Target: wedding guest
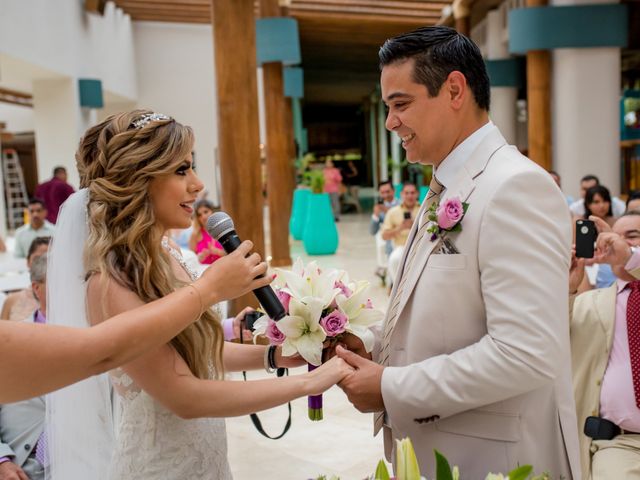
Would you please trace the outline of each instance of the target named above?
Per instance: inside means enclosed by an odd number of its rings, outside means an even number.
[[[352,403],[362,412],[374,412],[375,432],[384,427],[385,450],[390,460],[394,439],[411,438],[423,476],[435,477],[433,450],[438,449],[470,479],[485,478],[488,471],[509,471],[518,465],[532,464],[538,472],[549,472],[555,478],[581,480],[575,408],[572,394],[567,305],[571,236],[570,218],[564,199],[548,173],[507,143],[496,126],[489,120],[490,83],[480,49],[471,40],[446,26],[425,27],[387,40],[379,52],[381,68],[381,95],[388,108],[386,127],[401,138],[408,162],[434,166],[434,174],[422,209],[440,208],[433,223],[426,217],[415,222],[389,303],[390,307],[383,326],[374,330],[375,345],[371,356],[353,336],[343,340],[354,352],[338,347],[336,352],[357,370],[340,383]]]
[[[362,209],[359,200],[359,181],[358,177],[359,173],[355,164],[351,159],[342,163],[344,164],[341,170],[342,180],[351,204],[355,206],[357,213],[361,213]]]
[[[46,442],[42,437],[44,429],[45,415],[45,397],[35,397],[28,400],[0,405],[0,479],[4,480],[15,479],[41,480],[45,478],[44,472]],[[39,303],[39,307],[26,322],[41,324],[46,323],[46,280],[47,258],[45,253],[37,258],[32,262],[30,269],[30,277],[32,285],[32,290]]]
[[[266,264],[250,254],[254,244],[246,240],[233,253],[216,263],[215,268],[207,268],[199,279],[161,298],[129,311],[115,316],[92,328],[72,328],[54,325],[35,325],[22,322],[0,322],[0,336],[2,347],[0,351],[0,402],[14,402],[44,394],[123,365],[164,344],[199,318],[203,309],[231,297],[236,292],[247,293],[271,282],[270,278],[257,276],[266,271]],[[79,193],[77,198],[70,197],[69,201],[85,202]]]
[[[35,197],[42,199],[44,201],[47,211],[47,215],[46,219],[54,225],[57,219],[59,208],[74,191],[73,187],[67,183],[67,171],[63,166],[54,167],[52,179],[37,186],[35,193]]]
[[[44,202],[40,199],[36,198],[31,198],[28,206],[29,216],[29,223],[22,226],[17,229],[15,235],[15,249],[14,253],[17,258],[26,258],[28,253],[29,248],[33,240],[37,237],[49,237],[53,236],[55,230],[55,226],[46,220],[47,212]]]
[[[388,258],[394,248],[391,240],[384,240],[382,237],[381,229],[387,212],[392,208],[398,205],[399,201],[395,196],[395,189],[390,181],[379,182],[378,189],[378,200],[374,206],[369,228],[370,234],[375,236],[377,266],[376,273],[382,280],[384,285],[386,278]]]
[[[335,167],[333,161],[328,157],[323,168],[324,184],[324,192],[329,194],[334,217],[337,222],[340,216],[340,191],[342,180],[342,176],[339,169]]]
[[[5,300],[0,313],[0,320],[6,320],[21,321],[32,317],[33,313],[38,309],[38,300],[30,286],[20,291],[9,294]],[[27,254],[27,268],[31,268],[31,266],[36,259],[47,253],[50,241],[50,237],[37,237],[32,241]]]
[[[584,275],[584,259],[572,258],[569,289],[572,308],[571,321],[571,345],[574,389],[577,412],[583,478],[594,480],[625,479],[638,478],[640,461],[640,383],[636,381],[640,372],[640,352],[637,340],[640,334],[640,212],[628,212],[618,219],[611,230],[606,222],[595,220],[602,231],[598,237],[595,259],[602,264],[610,264],[618,279],[610,288],[592,290],[576,296],[578,287]]]
[[[400,205],[392,207],[386,214],[381,230],[381,236],[383,240],[392,242],[393,248],[389,256],[388,265],[388,275],[392,285],[395,279],[404,250],[410,230],[420,210],[420,205],[418,202],[419,193],[416,185],[410,182],[404,182],[400,195],[401,201]]]
[[[559,174],[553,170],[549,170],[549,174],[560,189],[562,191],[561,179]],[[574,202],[574,198],[567,194],[562,193],[564,195],[568,205],[569,206]]]
[[[570,209],[573,215],[582,218],[585,213],[585,208],[584,201],[587,190],[595,186],[601,185],[598,177],[594,175],[588,174],[581,178],[580,184],[581,198],[570,205]],[[613,216],[618,217],[624,213],[625,209],[625,203],[617,197],[612,197],[612,212]]]
[[[198,261],[202,264],[211,264],[226,254],[221,244],[215,239],[211,237],[207,231],[206,227],[207,219],[216,211],[220,210],[215,208],[212,202],[206,199],[198,200],[194,203],[194,215],[192,227],[192,233],[189,242],[189,248],[198,256]]]
[[[636,211],[640,211],[640,190],[634,190],[629,193],[626,204],[626,212]]]
[[[611,226],[615,223],[616,220],[613,214],[611,194],[608,189],[601,185],[597,185],[590,188],[586,191],[584,200],[585,212],[582,218],[587,219],[592,215],[593,215],[603,220]]]
[[[245,382],[225,380],[224,372],[262,368],[299,366],[305,363],[300,357],[284,357],[280,347],[225,343],[216,311],[204,309],[197,320],[165,345],[146,354],[111,373],[111,381],[119,399],[117,430],[114,436],[97,427],[109,414],[110,389],[94,390],[94,382],[87,382],[49,396],[54,412],[51,423],[58,447],[52,458],[53,479],[89,478],[94,471],[108,471],[110,478],[143,478],[147,480],[165,478],[228,479],[230,475],[226,452],[226,436],[223,417],[244,415],[281,404],[298,397],[322,392],[354,370],[343,361],[331,361],[304,375]],[[59,309],[51,302],[50,318],[68,318],[64,311],[86,312],[88,321],[95,325],[114,315],[129,311],[196,280],[198,275],[188,269],[179,251],[164,235],[170,229],[188,227],[194,212],[192,206],[203,186],[192,168],[193,131],[165,115],[141,110],[111,116],[87,131],[80,144],[76,157],[82,185],[87,187],[85,202],[64,210],[61,222],[69,216],[72,228],[56,232],[56,243],[70,235],[70,241],[82,240],[85,247],[86,297],[61,291],[54,295]],[[74,249],[57,252],[53,245],[51,273],[69,277],[66,286],[78,275],[67,265],[82,265],[83,254]],[[89,448],[81,450],[74,439],[87,434],[86,421],[78,422],[76,418],[93,419],[97,441],[82,442]],[[102,443],[102,434],[115,439],[114,451],[94,449]],[[228,298],[234,298],[247,290],[226,288]],[[87,401],[89,391],[98,395],[99,401]],[[228,257],[223,257],[207,269],[214,269]],[[253,277],[266,273],[262,265]],[[83,225],[89,230],[85,234],[78,228]],[[251,257],[257,263],[259,256],[254,253]]]

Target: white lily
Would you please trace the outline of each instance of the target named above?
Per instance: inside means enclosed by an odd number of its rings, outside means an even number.
[[[311,298],[305,303],[298,301],[295,296],[291,298],[289,315],[278,321],[278,329],[286,335],[286,339],[282,345],[282,354],[285,356],[291,356],[298,353],[309,363],[316,366],[321,365],[322,349],[322,345],[326,335],[319,323],[320,317],[324,307],[322,302],[315,298]]]
[[[336,270],[328,270],[320,272],[316,262],[310,262],[305,268],[301,260],[297,260],[291,271],[279,269],[277,270],[278,276],[285,280],[287,286],[282,290],[288,293],[294,298],[305,303],[309,302],[312,297],[322,302],[322,307],[325,308],[331,304],[339,290],[334,287],[337,274]]]
[[[375,323],[381,321],[384,316],[383,312],[377,309],[365,308],[367,303],[367,291],[370,283],[366,281],[360,281],[355,284],[355,288],[351,296],[347,298],[344,294],[337,295],[336,300],[339,310],[343,312],[349,319],[346,327],[346,331],[351,333],[361,339],[367,352],[371,352],[375,341],[374,336],[369,327]]]
[[[263,336],[266,332],[268,325],[269,318],[265,314],[257,319],[254,323],[253,339],[255,344],[257,341],[259,336]]]

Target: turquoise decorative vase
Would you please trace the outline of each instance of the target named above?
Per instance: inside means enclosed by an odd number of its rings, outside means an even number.
[[[312,194],[308,196],[306,217],[303,235],[303,243],[305,250],[308,255],[327,255],[334,254],[338,247],[339,240],[329,196],[326,192],[319,194]]]
[[[307,212],[308,199],[311,194],[310,190],[306,189],[299,189],[294,190],[293,197],[292,212],[290,220],[290,232],[295,240],[302,240]]]
[[[429,187],[424,185],[421,185],[419,188],[419,202],[422,203],[427,194],[429,190]]]

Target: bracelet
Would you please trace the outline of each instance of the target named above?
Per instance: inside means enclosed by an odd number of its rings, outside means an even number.
[[[275,372],[275,368],[271,368],[271,358],[270,360],[272,346],[268,346],[264,351],[264,358],[263,360],[265,371],[270,374]]]
[[[193,288],[193,289],[196,293],[198,297],[200,305],[200,309],[199,311],[198,318],[200,318],[205,309],[204,303],[200,292],[195,286],[193,283],[186,285],[189,287]]]
[[[277,347],[278,346],[272,345],[270,346],[269,347],[269,356],[268,354],[269,367],[274,370],[277,370],[277,366],[275,360],[275,354]]]

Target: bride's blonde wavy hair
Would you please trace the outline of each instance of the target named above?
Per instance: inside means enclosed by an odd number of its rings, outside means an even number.
[[[156,178],[174,174],[191,152],[194,142],[193,130],[171,119],[152,120],[139,128],[132,123],[153,112],[146,110],[137,110],[111,116],[101,123],[89,129],[81,140],[76,157],[82,187],[89,188],[89,233],[85,251],[85,263],[89,273],[100,273],[103,278],[111,278],[133,291],[146,303],[165,296],[186,284],[177,279],[171,267],[169,253],[160,245],[164,233],[156,223],[155,215],[148,191],[150,182]],[[209,379],[211,365],[215,366],[216,377],[221,378],[223,374],[222,352],[223,348],[223,335],[220,320],[207,308],[200,318],[171,340],[171,344],[184,359],[195,376]]]

